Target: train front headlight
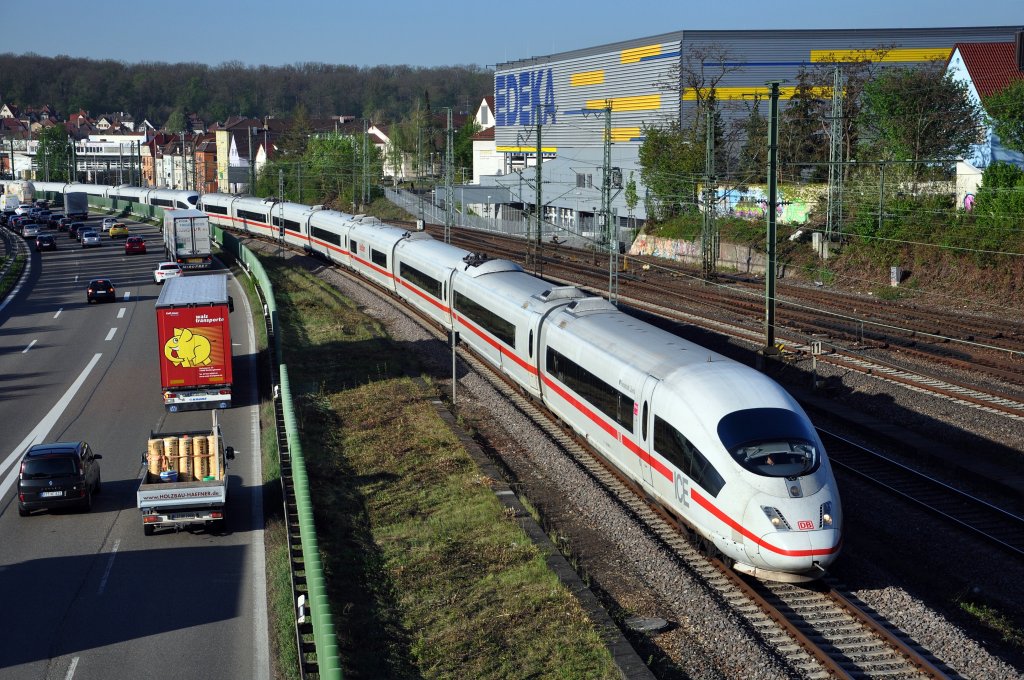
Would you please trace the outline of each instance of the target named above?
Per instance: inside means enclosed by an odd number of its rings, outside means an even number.
[[[769,506],[762,506],[762,510],[773,526],[780,531],[786,531],[792,529],[782,514],[777,508]]]
[[[831,508],[832,504],[830,500],[821,505],[820,512],[820,521],[819,526],[822,528],[830,528],[833,524],[833,517],[831,513]]]

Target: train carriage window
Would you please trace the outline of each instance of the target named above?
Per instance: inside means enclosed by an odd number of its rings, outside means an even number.
[[[279,227],[283,225],[286,230],[302,233],[301,224],[297,221],[286,218],[282,218],[278,216],[272,216],[272,224]]]
[[[358,245],[356,240],[353,239],[349,241],[349,248],[350,252],[355,253],[359,252],[358,251]]]
[[[373,263],[381,267],[387,267],[387,257],[385,253],[372,248],[371,249],[371,259]]]
[[[268,215],[251,211],[238,209],[237,212],[237,216],[246,220],[264,223],[267,223],[267,216]]]
[[[340,246],[341,242],[341,235],[331,232],[319,227],[314,226],[311,230],[312,236],[332,244]]]
[[[515,347],[515,325],[499,316],[482,305],[462,294],[454,292],[454,306],[457,311],[489,332],[510,347]]]
[[[546,359],[546,370],[596,408],[623,427],[631,431],[633,430],[633,399],[602,380],[594,374],[550,347],[548,347]]]
[[[434,297],[440,299],[442,296],[442,283],[436,279],[404,262],[400,262],[399,267],[399,272],[401,277],[417,286]]]
[[[706,457],[681,433],[669,423],[656,415],[654,431],[654,450],[676,467],[712,496],[716,497],[724,486],[724,480]]]
[[[208,213],[218,214],[223,215],[227,214],[227,206],[209,205],[204,204],[202,209]]]

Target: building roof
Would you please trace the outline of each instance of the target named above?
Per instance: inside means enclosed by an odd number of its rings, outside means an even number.
[[[472,141],[495,141],[495,130],[494,126],[493,126],[477,132],[472,138]]]
[[[991,43],[955,43],[954,51],[959,50],[962,60],[979,95],[983,99],[1004,89],[1016,80],[1024,79],[1024,73],[1017,66],[1015,50],[1015,44],[1011,42],[995,42]]]

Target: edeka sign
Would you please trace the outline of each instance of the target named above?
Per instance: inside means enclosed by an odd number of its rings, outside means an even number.
[[[553,68],[521,72],[517,74],[501,74],[496,76],[495,103],[495,118],[497,126],[531,126],[540,123],[544,125],[556,123],[553,76]],[[540,109],[540,121],[536,120],[538,105]]]

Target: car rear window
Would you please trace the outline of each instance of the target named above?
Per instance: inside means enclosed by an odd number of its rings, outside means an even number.
[[[24,477],[27,479],[37,479],[64,476],[77,474],[77,467],[74,460],[69,457],[54,457],[50,458],[40,458],[26,461],[24,468]]]

